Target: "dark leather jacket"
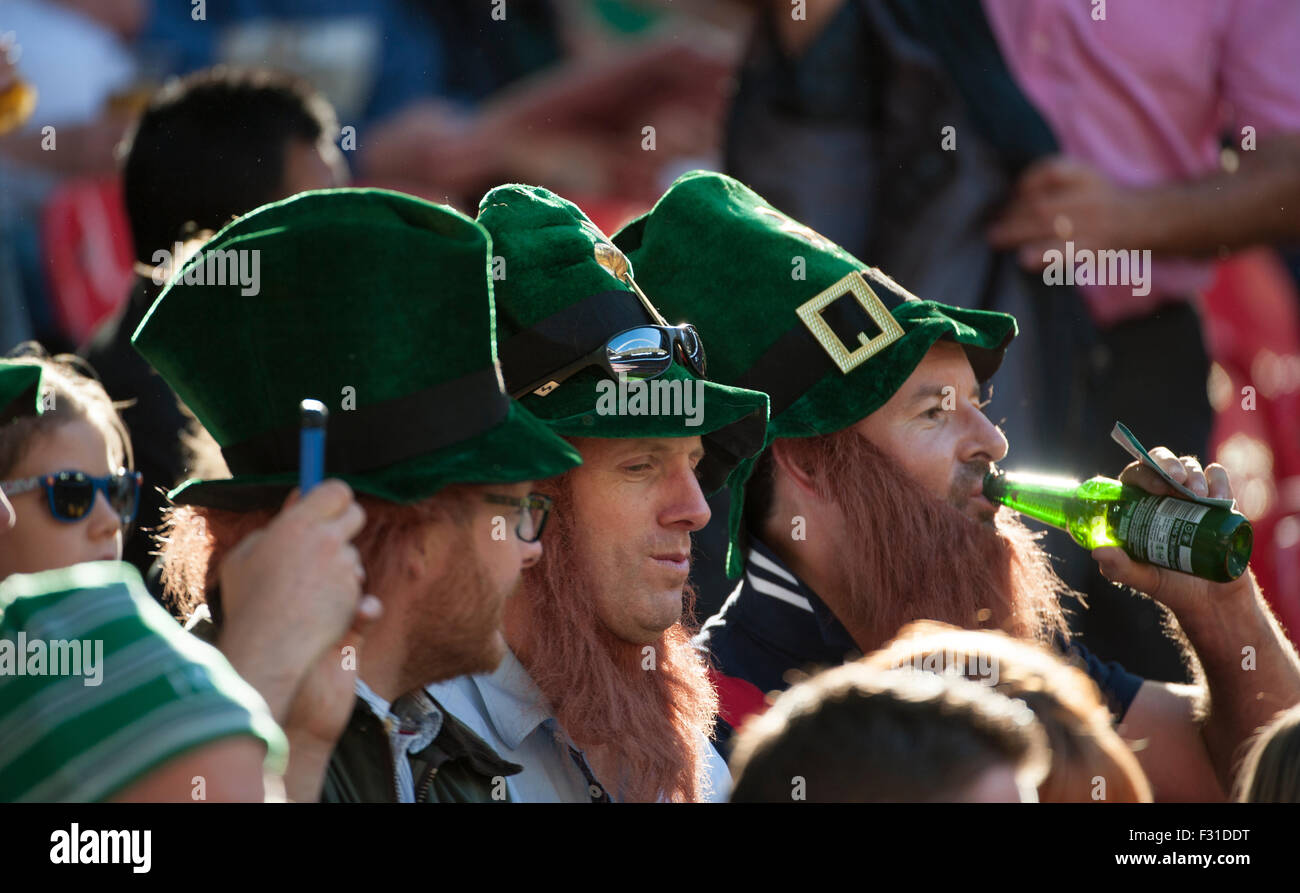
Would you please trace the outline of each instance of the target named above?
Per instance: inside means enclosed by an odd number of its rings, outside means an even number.
[[[510,800],[503,778],[521,772],[523,767],[500,758],[481,738],[438,705],[444,723],[430,746],[409,756],[417,802],[501,802]],[[389,736],[382,722],[359,697],[352,715],[330,759],[321,795],[321,802],[396,802],[395,770]]]

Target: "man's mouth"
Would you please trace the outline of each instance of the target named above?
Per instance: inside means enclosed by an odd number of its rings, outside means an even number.
[[[981,523],[991,523],[996,515],[999,507],[990,501],[983,493],[983,474],[973,480],[970,487],[963,492],[955,486],[953,490],[953,495],[949,500],[952,505],[967,516]]]
[[[677,552],[671,551],[653,554],[649,557],[657,563],[665,567],[685,574],[690,572],[690,552]]]

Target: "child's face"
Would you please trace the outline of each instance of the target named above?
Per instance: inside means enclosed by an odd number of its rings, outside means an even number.
[[[0,580],[14,573],[29,573],[55,569],[93,560],[120,560],[123,542],[120,518],[110,506],[103,492],[96,492],[94,505],[86,516],[73,522],[60,521],[51,514],[48,496],[42,486],[33,490],[8,496],[15,518],[13,527],[0,535]],[[105,440],[96,427],[84,420],[67,422],[36,438],[20,463],[6,476],[6,480],[16,480],[64,471],[80,471],[97,478],[115,472]]]

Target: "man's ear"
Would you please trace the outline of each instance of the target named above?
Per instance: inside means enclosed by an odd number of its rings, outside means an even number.
[[[777,468],[784,475],[793,482],[796,487],[807,496],[813,499],[818,499],[814,480],[810,471],[799,464],[795,456],[791,454],[790,446],[785,440],[777,439],[771,444],[772,458]]]
[[[414,538],[403,558],[403,567],[406,577],[411,580],[435,578],[443,572],[446,564],[452,558],[449,554],[451,541],[445,524],[435,523],[426,524],[418,536]]]

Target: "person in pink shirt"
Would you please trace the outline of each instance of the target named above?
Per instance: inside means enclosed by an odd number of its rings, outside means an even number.
[[[1155,258],[1148,295],[1137,295],[1129,283],[1081,285],[1093,318],[1103,327],[1146,316],[1165,303],[1192,300],[1209,284],[1215,256],[1250,245],[1294,240],[1300,230],[1300,28],[1300,5],[1290,0],[1155,0],[1081,3],[1064,0],[982,0],[1000,50],[1017,81],[1055,133],[1063,154],[1041,160],[1021,174],[1008,207],[988,233],[994,246],[1016,250],[1023,266],[1043,268],[1043,254],[1071,239],[1077,248],[1150,250]],[[1235,153],[1227,166],[1221,149],[1225,132]]]

